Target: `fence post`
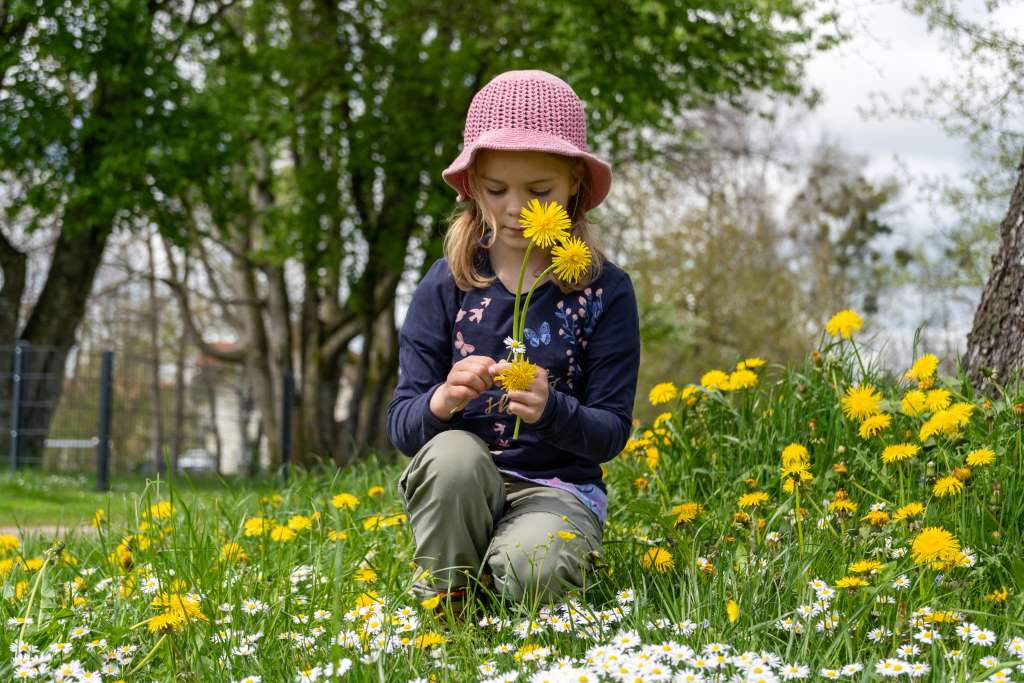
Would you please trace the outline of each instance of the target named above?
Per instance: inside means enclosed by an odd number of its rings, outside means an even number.
[[[101,358],[101,377],[97,453],[97,490],[104,491],[109,490],[109,458],[110,436],[112,384],[113,374],[113,351],[103,351]]]
[[[288,483],[292,439],[291,432],[291,420],[292,412],[291,408],[294,402],[294,379],[291,373],[285,373],[282,378],[281,407],[281,446],[282,470],[285,484]]]
[[[19,464],[20,454],[20,407],[22,392],[23,353],[27,345],[24,341],[18,340],[15,346],[13,358],[12,389],[11,399],[9,467],[12,472],[16,470]]]

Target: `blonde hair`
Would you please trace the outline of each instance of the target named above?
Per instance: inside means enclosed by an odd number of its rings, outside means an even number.
[[[457,286],[464,291],[491,286],[497,276],[487,276],[480,272],[477,263],[477,258],[481,251],[490,248],[496,238],[497,226],[492,216],[487,215],[479,199],[479,181],[476,173],[475,160],[467,170],[467,183],[468,202],[455,210],[449,219],[448,226],[443,242],[444,252],[449,269]],[[591,193],[588,174],[584,170],[577,193],[569,199],[566,209],[571,221],[570,234],[584,242],[591,251],[592,257],[590,268],[578,283],[569,283],[557,277],[552,270],[551,276],[563,294],[584,289],[597,279],[601,274],[605,257],[590,229],[591,223],[580,207],[589,204]],[[573,157],[548,153],[571,164],[580,160]],[[486,233],[491,234],[486,245],[481,242]]]

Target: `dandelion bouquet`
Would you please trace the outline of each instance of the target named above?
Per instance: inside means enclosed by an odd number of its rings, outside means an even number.
[[[591,261],[591,252],[584,241],[570,235],[571,221],[566,211],[558,202],[541,203],[534,198],[521,211],[519,223],[524,229],[523,236],[529,239],[518,274],[513,315],[512,335],[503,341],[509,352],[505,358],[511,365],[500,372],[495,380],[507,392],[528,390],[534,381],[538,367],[526,358],[526,348],[524,340],[526,313],[536,287],[552,272],[563,281],[575,283],[586,273]],[[534,248],[550,249],[552,263],[536,277],[524,298],[520,297],[529,256]],[[517,416],[512,438],[518,438],[521,417]],[[464,404],[453,409],[453,413],[463,408]]]

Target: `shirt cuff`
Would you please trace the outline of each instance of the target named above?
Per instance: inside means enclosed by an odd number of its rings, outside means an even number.
[[[422,418],[426,433],[431,434],[436,434],[447,429],[451,426],[451,420],[445,422],[436,417],[430,410],[430,402],[433,395],[443,383],[439,383],[426,392],[423,407],[423,413]]]
[[[558,391],[552,388],[549,391],[548,399],[538,421],[532,425],[533,430],[538,432],[544,430],[550,429],[557,421],[558,406],[559,402],[558,397]]]

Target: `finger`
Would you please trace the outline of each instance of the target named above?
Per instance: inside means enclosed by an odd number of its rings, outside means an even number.
[[[509,393],[510,404],[514,402],[521,405],[532,406],[538,405],[540,402],[540,397],[531,392],[521,391],[514,391]]]
[[[486,390],[489,385],[478,373],[467,370],[460,370],[453,378],[453,383],[471,388],[478,392],[482,392]]]
[[[489,373],[492,377],[495,376],[507,368],[511,367],[511,363],[504,360],[495,363],[490,365],[488,369]]]

